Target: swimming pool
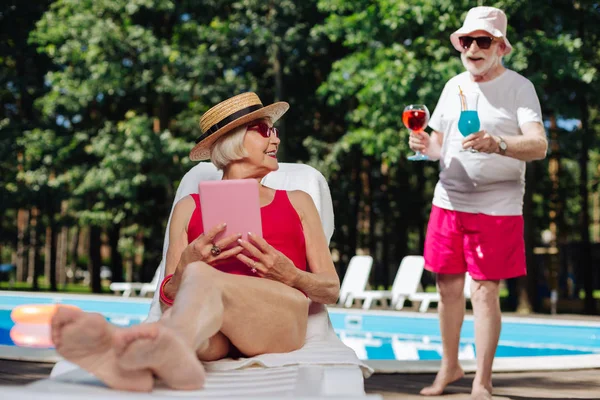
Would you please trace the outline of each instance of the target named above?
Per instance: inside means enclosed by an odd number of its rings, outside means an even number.
[[[437,315],[408,312],[382,311],[366,311],[354,309],[329,308],[330,316],[334,328],[339,337],[363,359],[378,370],[395,371],[405,371],[399,365],[418,369],[428,365],[439,365],[442,352]],[[555,368],[571,363],[584,367],[590,363],[600,368],[600,322],[591,322],[505,317],[496,357],[499,364],[511,364],[511,370],[517,370],[518,364],[527,365],[526,360],[535,360],[546,369],[548,362],[559,363]],[[52,359],[57,357],[50,347],[42,348],[22,343],[15,343],[10,336],[15,327],[10,317],[11,310],[17,305],[30,304],[52,304],[56,303],[75,305],[86,311],[99,312],[115,325],[124,326],[138,324],[144,320],[150,307],[150,299],[127,299],[111,296],[40,294],[4,292],[0,294],[0,357],[13,358],[24,358]],[[467,315],[462,329],[459,358],[467,365],[475,359],[473,319]]]
[[[441,340],[437,315],[412,312],[347,310],[348,309],[330,309],[330,318],[338,336],[364,360],[377,371],[394,372],[433,372],[438,368],[442,353]],[[600,322],[577,321],[535,318],[503,317],[503,325],[494,365],[495,370],[513,371],[582,368],[600,368]],[[474,371],[476,367],[473,316],[466,316],[461,332],[461,340],[459,348],[459,358],[465,371]]]
[[[128,326],[141,323],[146,317],[150,307],[151,299],[127,299],[111,296],[89,295],[75,295],[43,293],[13,292],[0,292],[0,358],[56,362],[60,358],[52,348],[48,327],[39,325],[23,324],[15,324],[11,319],[11,311],[19,305],[34,304],[57,304],[74,305],[85,311],[102,313],[111,323],[120,326]]]

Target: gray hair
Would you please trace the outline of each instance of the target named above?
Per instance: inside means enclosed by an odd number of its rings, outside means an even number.
[[[247,125],[243,125],[234,129],[220,138],[211,146],[210,153],[211,161],[219,170],[223,170],[228,165],[232,162],[240,160],[244,158],[248,155],[244,147],[244,141]]]

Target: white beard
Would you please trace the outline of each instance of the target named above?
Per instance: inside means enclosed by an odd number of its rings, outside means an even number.
[[[464,67],[469,72],[474,76],[481,76],[485,75],[491,71],[501,63],[501,55],[500,57],[495,50],[491,55],[485,58],[476,65],[472,62],[467,59],[467,53],[465,52],[461,53],[461,60]]]

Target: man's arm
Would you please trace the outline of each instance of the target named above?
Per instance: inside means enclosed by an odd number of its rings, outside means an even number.
[[[540,160],[545,158],[547,153],[548,145],[545,129],[540,122],[526,122],[521,128],[523,135],[521,136],[501,137],[506,143],[507,147],[506,151],[503,155],[524,161]],[[501,153],[499,145],[500,143],[500,137],[495,137],[498,146],[497,153]]]
[[[463,140],[463,149],[472,148],[481,152],[491,153],[495,153],[510,157],[524,161],[529,161],[545,159],[548,146],[545,130],[540,122],[527,122],[521,127],[522,135],[516,136],[498,136],[492,133],[485,131],[481,131],[474,134],[470,135]],[[501,139],[506,143],[506,150],[503,154],[500,147]]]

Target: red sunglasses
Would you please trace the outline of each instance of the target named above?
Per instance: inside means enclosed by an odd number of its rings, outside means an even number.
[[[459,39],[460,46],[466,49],[470,48],[474,40],[480,49],[489,49],[495,38],[487,36],[476,37],[466,36],[460,36]]]
[[[258,132],[259,134],[265,138],[269,138],[272,134],[276,136],[278,138],[279,137],[279,133],[276,127],[269,127],[268,123],[262,122],[255,122],[257,123],[253,123],[247,127],[247,130],[250,130]]]

